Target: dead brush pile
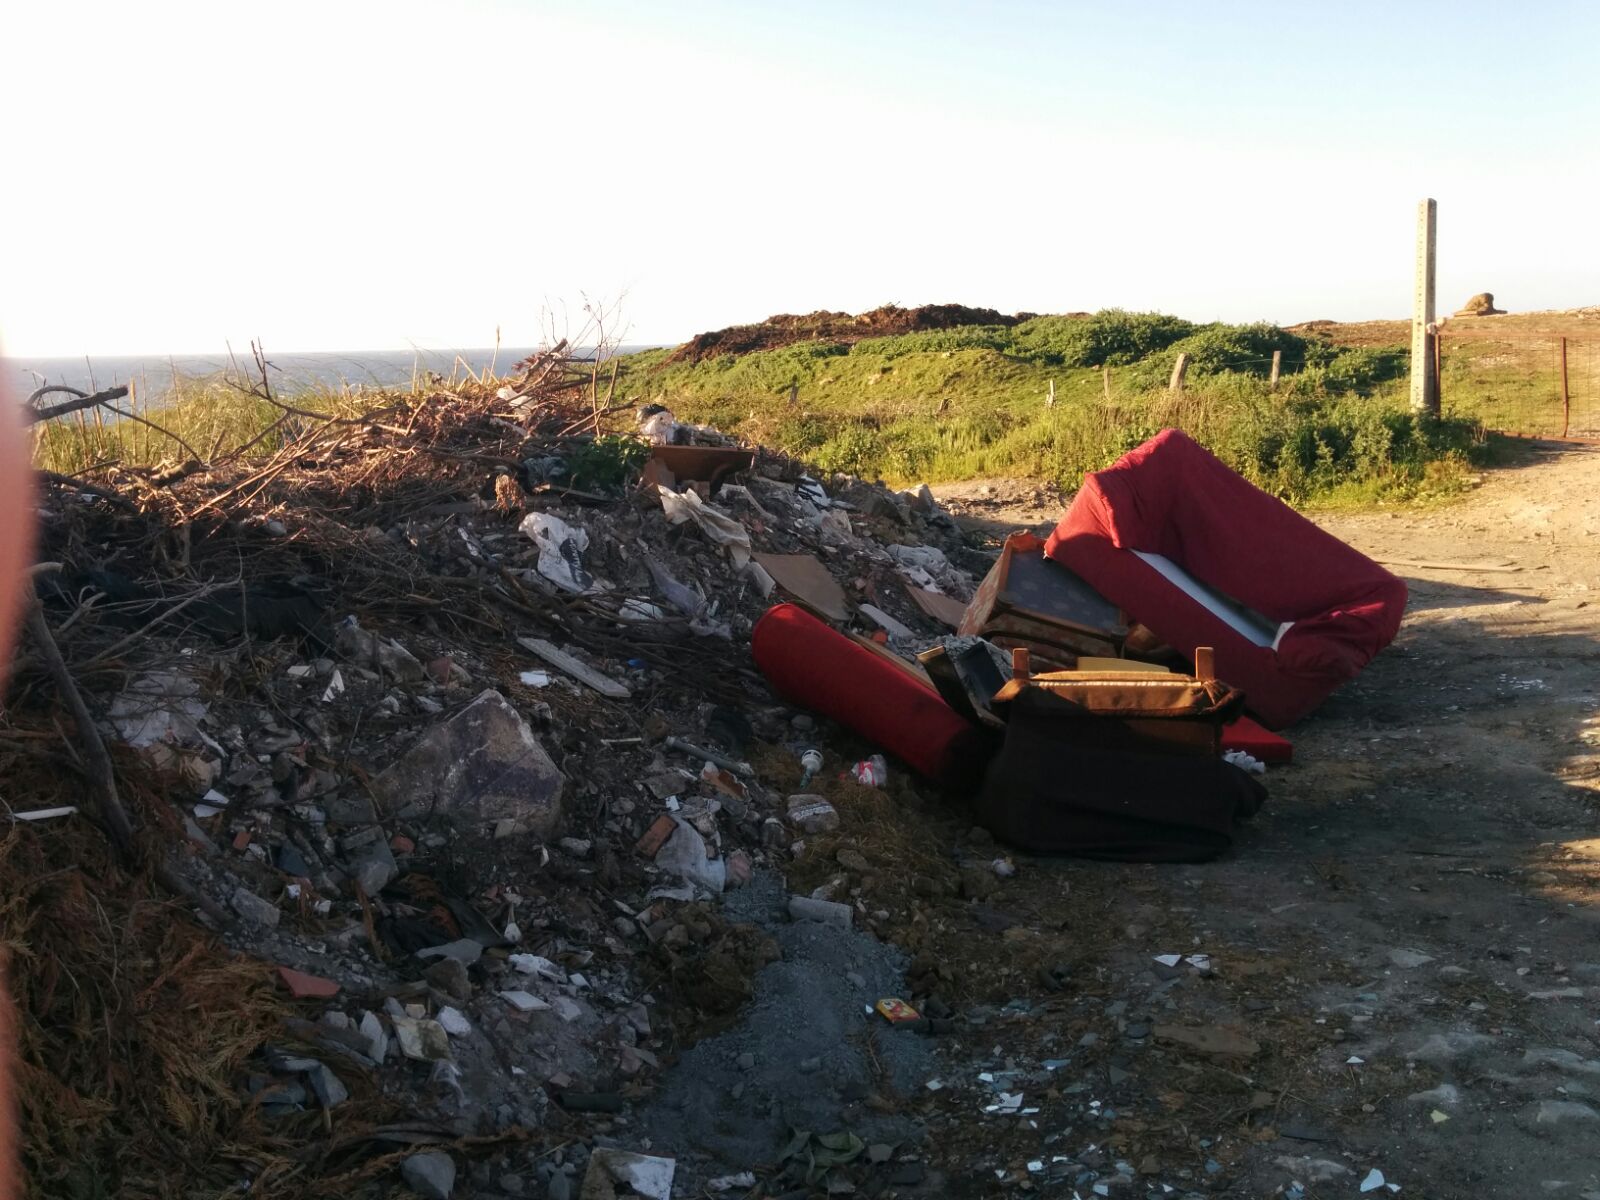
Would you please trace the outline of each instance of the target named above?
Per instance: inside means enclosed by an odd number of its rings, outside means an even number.
[[[558,353],[529,363],[507,386],[477,382],[393,400],[359,418],[322,416],[283,405],[282,427],[297,431],[269,456],[244,447],[215,459],[139,469],[110,464],[79,477],[46,477],[42,489],[39,592],[66,670],[89,710],[100,715],[128,680],[184,643],[210,644],[239,688],[256,657],[255,643],[283,632],[326,640],[327,611],[358,611],[372,624],[428,622],[445,638],[502,654],[513,624],[536,622],[570,644],[639,656],[672,669],[689,657],[669,628],[659,642],[616,638],[603,603],[528,589],[508,574],[423,572],[416,554],[375,533],[417,519],[442,528],[456,512],[491,509],[531,459],[593,444],[597,405],[584,399],[578,373]],[[266,963],[240,955],[190,918],[193,904],[224,916],[166,866],[185,836],[164,775],[120,747],[104,782],[39,642],[22,639],[0,725],[0,773],[10,809],[24,812],[74,804],[95,820],[17,822],[0,842],[0,930],[16,1012],[19,1099],[30,1193],[63,1197],[215,1195],[253,1182],[252,1195],[332,1194],[346,1183],[320,1113],[270,1125],[238,1091],[242,1065],[291,1015]],[[708,687],[731,686],[702,661],[698,670]],[[338,1142],[359,1142],[359,1128],[344,1120]],[[286,516],[296,534],[278,537],[276,521]]]

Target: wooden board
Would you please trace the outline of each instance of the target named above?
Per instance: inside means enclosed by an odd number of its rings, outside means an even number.
[[[604,696],[614,699],[629,699],[632,693],[626,686],[598,672],[545,640],[528,637],[517,637],[518,643],[539,658],[583,683]]]
[[[783,590],[804,606],[827,620],[843,622],[850,618],[851,610],[843,589],[820,560],[811,555],[756,554],[752,556]]]
[[[967,607],[966,603],[940,593],[906,584],[906,590],[918,607],[932,619],[955,629],[959,628]]]

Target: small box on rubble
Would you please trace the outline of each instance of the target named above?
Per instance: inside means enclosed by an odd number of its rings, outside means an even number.
[[[1027,648],[1037,665],[1050,670],[1072,669],[1080,656],[1119,657],[1129,629],[1123,613],[1074,572],[1044,556],[1044,541],[1026,532],[1009,536],[995,565],[978,588],[959,627],[959,634],[980,636],[1005,650]]]
[[[1201,861],[1229,848],[1236,819],[1254,814],[1266,793],[1250,775],[1222,758],[1222,726],[1243,707],[1243,693],[1216,678],[1210,650],[1197,651],[1194,676],[1144,671],[1071,671],[1029,676],[1026,651],[1018,651],[1016,674],[994,698],[994,707],[1006,715],[1005,743],[989,769],[978,803],[978,820],[1004,841],[1035,851],[1143,861]]]

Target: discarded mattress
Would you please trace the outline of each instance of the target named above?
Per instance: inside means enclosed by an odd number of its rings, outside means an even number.
[[[751,650],[757,666],[778,693],[791,702],[834,719],[902,761],[929,780],[954,789],[975,787],[994,748],[991,737],[953,711],[914,666],[852,640],[794,604],[781,604],[765,612],[752,631]]]
[[[1354,677],[1396,635],[1408,595],[1403,581],[1242,478],[1182,432],[1168,429],[1101,472],[1091,473],[1044,548],[1047,555],[1073,571],[1182,655],[1212,645],[1219,677],[1246,692],[1246,707],[1268,727],[1281,728],[1305,716],[1341,684]]]

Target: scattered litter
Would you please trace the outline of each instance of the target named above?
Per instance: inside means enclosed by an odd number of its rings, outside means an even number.
[[[1267,765],[1249,754],[1241,750],[1228,750],[1223,755],[1223,760],[1236,766],[1254,775],[1263,776],[1267,774]]]
[[[448,1035],[457,1037],[471,1035],[473,1027],[469,1019],[455,1007],[445,1006],[439,1009],[436,1019]]]
[[[1023,1104],[1024,1094],[1020,1092],[1011,1093],[1005,1092],[1000,1092],[996,1101],[983,1107],[984,1113],[1006,1115],[1020,1112]]]
[[[891,1023],[898,1023],[917,1020],[921,1020],[921,1014],[907,1002],[901,999],[892,997],[887,997],[878,1000],[875,1006],[876,1011]]]
[[[49,820],[72,815],[78,811],[77,806],[59,806],[50,808],[32,810],[21,812],[11,812],[7,814],[12,820],[27,822]],[[213,815],[222,810],[203,805],[195,805],[195,816],[206,816]],[[210,811],[201,812],[202,808]]]
[[[1430,1118],[1434,1124],[1441,1124],[1451,1119],[1449,1115],[1438,1109],[1433,1109],[1430,1114]]]
[[[888,776],[886,760],[882,754],[875,754],[867,759],[854,764],[851,769],[851,776],[861,785],[880,788],[886,785]]]
[[[1345,1060],[1346,1065],[1364,1065],[1365,1061],[1364,1059],[1358,1056],[1352,1055]]]
[[[727,549],[735,569],[743,569],[751,560],[749,534],[738,521],[705,501],[694,491],[675,493],[663,485],[658,485],[658,490],[668,521],[675,526],[693,520],[709,540]]]
[[[737,1189],[743,1190],[753,1188],[756,1183],[756,1177],[752,1171],[744,1171],[736,1174],[718,1177],[709,1180],[706,1184],[706,1189],[714,1193],[721,1193]]]
[[[552,680],[549,672],[542,670],[526,670],[519,673],[519,680],[524,686],[542,688],[549,686]]]
[[[652,1200],[671,1200],[672,1183],[675,1172],[674,1159],[597,1146],[592,1151],[581,1195],[597,1197],[614,1194],[614,1184],[625,1184],[635,1195]]]
[[[519,526],[520,532],[536,544],[539,550],[537,570],[540,575],[567,591],[584,594],[595,590],[595,581],[583,564],[582,555],[589,547],[589,537],[586,530],[571,525],[550,513],[535,512],[527,515]]]

